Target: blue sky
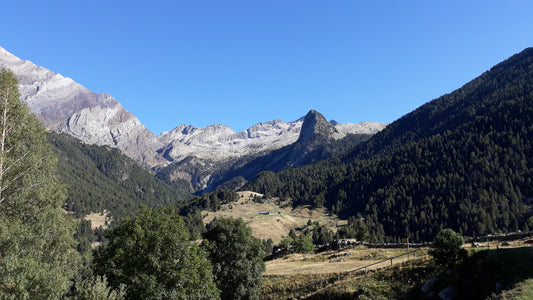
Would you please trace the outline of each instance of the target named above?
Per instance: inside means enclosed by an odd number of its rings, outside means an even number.
[[[274,119],[293,121],[304,115],[311,109],[316,109],[328,119],[354,123],[364,121],[391,122],[426,102],[457,89],[501,61],[533,44],[533,0],[489,1],[321,1],[305,0],[187,1],[51,0],[45,1],[3,0],[0,21],[0,45],[15,55],[72,78],[92,91],[109,93],[156,134],[184,123],[202,127],[216,123],[228,125],[237,131]]]

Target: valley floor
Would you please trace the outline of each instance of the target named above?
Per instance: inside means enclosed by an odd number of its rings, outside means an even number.
[[[310,255],[292,254],[285,257],[266,262],[267,269],[264,278],[262,299],[354,299],[426,299],[429,294],[421,291],[421,286],[434,276],[439,278],[437,285],[433,286],[434,294],[427,299],[439,299],[437,294],[443,289],[450,286],[457,286],[460,294],[458,299],[462,299],[461,293],[468,295],[468,299],[533,299],[533,247],[527,246],[525,239],[507,242],[492,242],[489,249],[485,243],[479,248],[471,248],[471,243],[463,246],[469,250],[470,258],[458,267],[458,273],[449,274],[440,272],[431,261],[431,256],[427,255],[428,248],[422,248],[417,251],[417,257],[411,256],[409,261],[405,255],[393,260],[391,265],[390,258],[405,253],[407,249],[371,249],[360,245],[339,252],[331,251]],[[386,261],[367,268],[367,271],[349,272],[356,269],[382,260]],[[473,282],[477,289],[472,290],[472,286],[465,286],[465,282]]]

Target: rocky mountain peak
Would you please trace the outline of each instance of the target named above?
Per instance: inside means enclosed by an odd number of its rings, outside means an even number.
[[[329,122],[328,122],[324,116],[315,110],[310,110],[305,117],[302,125],[300,134],[299,138],[297,142],[302,144],[307,143],[320,137],[327,138],[333,138],[335,134],[339,133],[335,127]]]

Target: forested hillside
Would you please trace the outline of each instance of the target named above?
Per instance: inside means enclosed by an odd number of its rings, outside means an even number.
[[[191,197],[188,188],[189,184],[170,186],[141,167],[133,160],[124,155],[117,149],[106,146],[100,146],[83,143],[68,135],[49,132],[48,137],[49,141],[55,148],[59,156],[58,166],[62,182],[67,185],[68,195],[65,207],[68,211],[73,211],[79,216],[94,212],[110,211],[111,216],[117,218],[134,215],[141,203],[152,207],[175,204]]]
[[[531,142],[533,138],[533,48],[529,48],[499,64],[461,88],[428,103],[398,120],[346,155],[313,165],[278,173],[264,172],[243,188],[292,199],[294,204],[324,205],[343,216],[358,216],[364,219],[374,240],[390,240],[408,236],[415,240],[431,240],[440,229],[448,227],[470,236],[524,229],[527,205],[533,195],[533,154]]]

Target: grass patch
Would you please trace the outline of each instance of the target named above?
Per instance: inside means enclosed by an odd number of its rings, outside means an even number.
[[[488,299],[495,300],[495,299],[508,300],[524,300],[533,299],[533,279],[528,279],[526,280],[514,285],[511,289],[504,291],[500,295],[495,294],[491,295]]]

